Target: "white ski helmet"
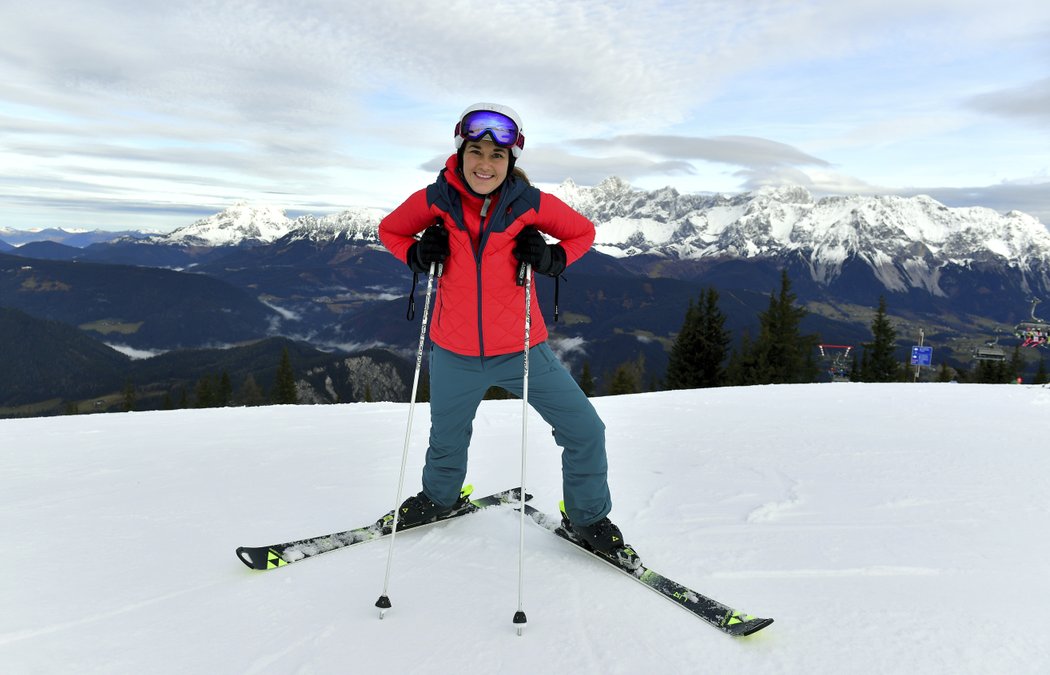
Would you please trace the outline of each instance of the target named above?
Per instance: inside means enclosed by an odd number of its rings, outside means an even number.
[[[479,140],[487,135],[497,146],[509,148],[514,159],[520,157],[525,140],[519,115],[509,106],[484,102],[471,105],[463,111],[455,128],[454,136],[455,148],[459,152],[465,140]]]

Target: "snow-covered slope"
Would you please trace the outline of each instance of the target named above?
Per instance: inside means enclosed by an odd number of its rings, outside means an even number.
[[[615,519],[650,566],[721,600],[777,620],[753,638],[734,641],[540,529],[526,522],[525,634],[518,638],[511,620],[517,605],[519,518],[507,508],[398,537],[389,592],[393,607],[382,622],[373,604],[383,588],[387,543],[363,545],[269,572],[251,572],[235,558],[234,547],[320,534],[368,522],[393,505],[407,405],[387,403],[134,413],[0,421],[0,516],[6,545],[0,600],[0,667],[5,673],[684,673],[1050,673],[1048,578],[1050,495],[1045,485],[1050,463],[1041,422],[1050,411],[1050,388],[1000,385],[825,384],[730,388],[593,399],[607,425]],[[482,491],[497,490],[519,483],[521,402],[485,401],[474,427],[470,480]],[[559,453],[540,419],[530,416],[528,487],[544,510],[554,510],[560,495]],[[415,491],[427,437],[427,405],[416,410],[406,490]]]

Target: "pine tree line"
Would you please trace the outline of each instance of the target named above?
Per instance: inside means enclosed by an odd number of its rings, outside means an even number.
[[[821,371],[816,356],[820,336],[801,333],[801,322],[808,312],[798,305],[787,272],[782,270],[780,289],[771,293],[768,308],[759,314],[757,335],[744,334],[737,349],[731,350],[732,336],[725,326],[727,317],[719,308],[719,293],[713,288],[704,289],[696,300],[690,300],[682,325],[672,345],[664,381],[649,389],[683,389],[764,384],[804,383],[817,381]],[[886,298],[881,296],[871,326],[872,339],[854,353],[848,379],[863,382],[912,381],[914,371],[897,346],[897,332],[888,316]],[[936,377],[938,381],[967,381],[991,383],[1016,382],[1025,368],[1020,349],[1016,346],[1011,359],[998,362],[980,361],[970,373],[955,370],[942,363]],[[607,395],[640,392],[644,361],[622,363],[608,380]],[[584,363],[580,379],[581,388],[590,396],[596,393],[596,385],[588,363]],[[1042,385],[1050,379],[1043,359],[1032,383]]]
[[[272,404],[297,404],[299,400],[295,375],[288,349],[283,348],[274,385],[269,397],[257,382],[253,374],[249,373],[236,391],[226,369],[217,374],[205,374],[197,380],[193,387],[192,398],[185,387],[165,393],[161,406],[164,410],[237,406],[258,406]],[[122,390],[122,411],[132,411],[136,409],[138,393],[131,381],[126,381]],[[74,402],[66,406],[66,414],[75,414],[79,412]]]

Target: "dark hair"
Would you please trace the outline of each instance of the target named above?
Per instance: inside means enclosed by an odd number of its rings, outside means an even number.
[[[515,179],[523,182],[527,185],[531,186],[531,182],[526,173],[520,168],[515,165],[512,170],[511,174]]]

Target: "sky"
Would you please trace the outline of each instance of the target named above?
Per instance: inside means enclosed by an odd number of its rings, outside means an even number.
[[[0,659],[5,673],[327,675],[354,673],[585,675],[748,673],[781,674],[1043,675],[1050,671],[1050,579],[1047,575],[1050,453],[1033,436],[1050,407],[1050,389],[1026,385],[825,383],[672,391],[591,399],[606,425],[614,520],[647,566],[703,594],[774,623],[749,638],[732,639],[541,528],[504,506],[396,537],[387,585],[388,539],[331,552],[270,571],[251,571],[234,555],[237,546],[263,546],[371,524],[395,504],[408,404],[386,402],[100,414],[0,420],[0,516],[5,540],[4,581],[0,587]],[[516,486],[521,482],[521,401],[483,401],[474,428],[468,477],[479,497]],[[556,513],[561,487],[559,450],[538,415],[529,415],[527,488],[537,509]],[[430,411],[421,403],[412,430],[404,492],[417,492]],[[523,635],[515,633],[520,543],[524,543]],[[385,588],[392,605],[382,621],[374,604]]]
[[[1044,0],[784,0],[652,2],[544,0],[350,3],[345,1],[191,0],[184,2],[108,0],[0,0],[0,226],[170,230],[244,200],[320,216],[358,206],[391,209],[433,179],[452,149],[452,131],[463,108],[482,100],[510,105],[521,115],[527,144],[519,164],[542,189],[570,179],[587,187],[615,175],[642,189],[737,193],[770,185],[801,184],[815,194],[927,194],[951,206],[986,206],[1002,212],[1019,209],[1050,225],[1050,7]]]

